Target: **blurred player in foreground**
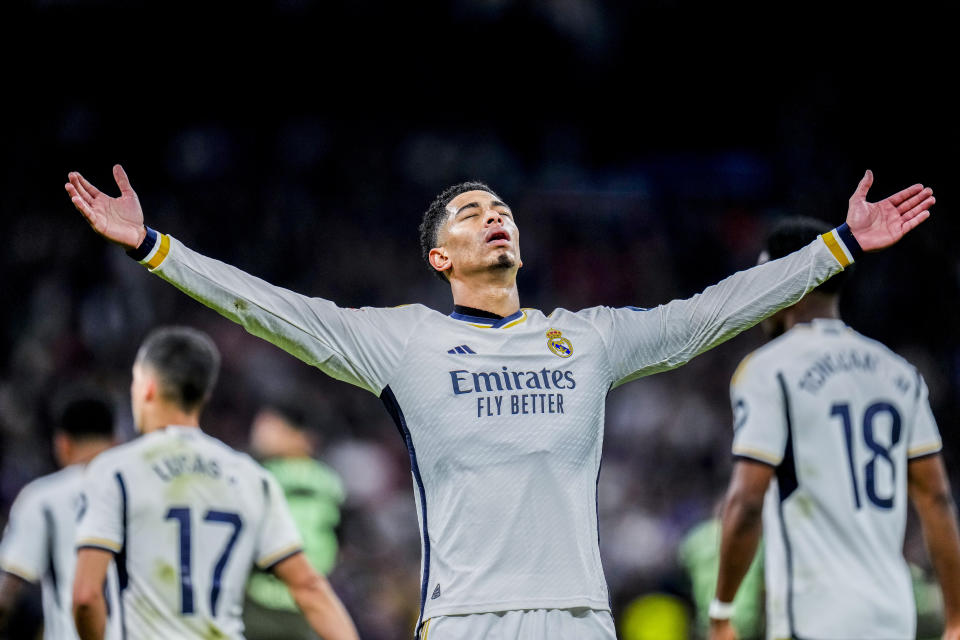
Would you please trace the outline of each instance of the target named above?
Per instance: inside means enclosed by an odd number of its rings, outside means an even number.
[[[0,632],[25,583],[41,582],[45,638],[58,640],[76,638],[72,614],[71,602],[75,560],[75,540],[76,522],[83,509],[81,483],[85,464],[114,444],[114,412],[106,400],[92,394],[73,392],[60,411],[54,432],[54,453],[61,470],[34,480],[23,489],[12,506],[9,519],[0,550]],[[110,569],[107,592],[112,603],[117,601],[116,573]],[[118,617],[113,615],[107,624],[107,638],[120,638]]]
[[[251,432],[250,451],[276,479],[283,492],[297,528],[303,540],[303,550],[312,567],[322,575],[328,575],[333,568],[338,550],[336,527],[340,521],[340,506],[344,499],[344,490],[340,478],[332,469],[315,459],[319,434],[310,428],[308,416],[296,403],[286,400],[268,403],[254,417]],[[248,640],[294,640],[316,638],[305,622],[285,584],[270,573],[254,569],[247,586],[247,599],[244,609],[245,634]]]
[[[955,508],[941,456],[941,441],[928,401],[927,386],[915,368],[881,344],[852,331],[839,317],[840,277],[825,282],[798,303],[775,314],[762,324],[772,341],[746,358],[732,378],[731,395],[735,418],[733,452],[737,458],[725,504],[719,575],[711,615],[712,640],[724,640],[735,637],[729,621],[730,605],[755,552],[762,528],[764,532],[768,638],[847,638],[861,640],[915,639],[916,613],[909,570],[903,554],[908,495],[919,514],[931,559],[945,597],[946,639],[960,639],[960,551]],[[770,234],[762,261],[789,254],[825,230],[827,225],[808,218],[786,220]]]
[[[77,531],[77,570],[74,585],[74,618],[82,640],[103,638],[105,612],[103,584],[107,564],[116,556],[121,588],[120,615],[126,638],[242,638],[241,610],[245,585],[252,565],[274,572],[288,587],[313,628],[326,640],[351,640],[358,638],[351,619],[326,580],[312,569],[301,550],[301,542],[277,482],[248,456],[237,452],[199,430],[199,417],[213,387],[219,368],[219,354],[209,336],[193,329],[173,327],[154,331],[141,346],[134,363],[131,395],[134,423],[143,435],[96,458],[88,467],[83,483],[87,506]]]
[[[873,176],[867,172],[850,201],[846,223],[784,259],[739,273],[691,298],[650,309],[597,307],[576,312],[558,309],[549,314],[520,307],[516,277],[521,264],[519,230],[512,210],[486,185],[468,182],[447,189],[431,204],[420,226],[423,255],[431,270],[450,285],[455,309],[448,316],[421,305],[386,308],[341,309],[329,301],[296,294],[197,253],[167,235],[145,228],[141,206],[120,165],[113,169],[122,197],[109,198],[75,172],[66,186],[74,204],[97,232],[129,249],[133,258],[193,297],[332,376],[368,390],[382,400],[408,446],[422,538],[421,614],[414,633],[436,640],[476,637],[610,639],[616,635],[599,554],[596,492],[602,446],[604,403],[609,390],[628,381],[679,366],[792,302],[852,262],[859,251],[888,247],[929,216],[933,192],[917,184],[876,204],[865,201]]]

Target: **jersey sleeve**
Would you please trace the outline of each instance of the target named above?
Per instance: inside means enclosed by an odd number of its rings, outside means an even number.
[[[87,467],[84,474],[81,513],[77,527],[76,540],[76,548],[95,548],[117,553],[122,550],[124,525],[123,518],[123,499],[121,482],[117,470],[105,460],[97,458]]]
[[[909,459],[915,459],[939,452],[942,448],[942,443],[938,428],[929,403],[929,393],[928,388],[921,375],[917,373],[916,404],[915,414],[910,431],[907,454]]]
[[[46,534],[46,524],[43,515],[43,507],[35,490],[29,484],[17,497],[11,508],[7,525],[0,543],[0,569],[32,583],[38,582],[44,571],[49,554],[48,543],[49,538]]]
[[[779,387],[775,372],[748,356],[737,369],[731,381],[731,402],[734,419],[734,432],[732,450],[734,456],[753,460],[778,467],[783,458],[787,443],[788,431],[782,391]]]
[[[260,524],[256,546],[255,562],[257,567],[265,571],[271,569],[280,562],[303,550],[303,543],[283,494],[281,487],[271,474],[264,472],[262,476],[262,485],[264,496],[264,517]]]
[[[401,360],[406,341],[413,332],[418,316],[425,309],[418,305],[385,309],[379,308],[344,309],[327,300],[308,297],[268,283],[239,269],[193,251],[166,234],[159,234],[151,229],[141,247],[129,254],[156,274],[200,302],[241,325],[249,332],[270,342],[337,379],[351,383],[379,395]]]
[[[858,247],[851,253],[847,246],[856,242],[843,226],[818,238],[804,248],[784,257],[737,273],[686,300],[676,300],[652,309],[599,307],[589,311],[594,325],[601,334],[607,350],[613,387],[637,378],[674,368],[745,330],[779,310],[795,303],[804,295],[851,263]]]

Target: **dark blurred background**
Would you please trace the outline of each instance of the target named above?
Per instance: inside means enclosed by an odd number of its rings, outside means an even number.
[[[936,190],[934,217],[893,249],[861,260],[842,305],[846,322],[909,358],[927,378],[955,483],[960,380],[958,205],[955,152],[960,136],[953,64],[928,17],[923,25],[793,30],[784,18],[753,15],[748,28],[735,16],[704,16],[669,1],[645,7],[588,0],[462,0],[424,4],[283,0],[240,7],[36,0],[19,8],[4,26],[24,44],[7,45],[0,186],[0,284],[0,522],[23,484],[54,469],[50,449],[51,402],[65,386],[80,380],[100,384],[116,398],[123,438],[133,437],[127,395],[134,349],[149,329],[163,323],[187,323],[211,332],[224,355],[224,369],[204,429],[237,448],[246,448],[250,419],[263,399],[296,392],[323,427],[323,458],[343,475],[347,489],[340,561],[331,578],[368,639],[408,638],[419,599],[419,542],[407,454],[380,402],[364,392],[329,379],[182,295],[97,238],[71,205],[61,186],[72,169],[113,194],[112,163],[124,164],[150,224],[199,250],[282,286],[349,306],[420,303],[450,311],[450,294],[420,260],[416,227],[426,206],[444,186],[466,179],[483,179],[511,204],[523,233],[522,305],[544,309],[656,304],[687,295],[755,262],[763,234],[780,216],[805,213],[838,225],[864,169],[875,171],[874,201],[920,180]],[[688,588],[675,556],[680,536],[712,513],[730,472],[728,381],[740,358],[764,342],[756,328],[675,371],[627,385],[610,395],[600,497],[601,548],[616,615],[640,595],[663,592],[687,603]]]

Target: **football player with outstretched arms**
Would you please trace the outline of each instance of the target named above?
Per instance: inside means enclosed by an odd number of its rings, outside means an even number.
[[[252,459],[200,431],[199,418],[217,377],[220,354],[207,334],[185,327],[166,327],[153,331],[140,347],[133,368],[131,395],[134,423],[142,435],[95,458],[86,470],[83,489],[86,507],[76,529],[77,567],[73,587],[73,614],[81,640],[102,640],[106,615],[103,586],[107,566],[116,558],[121,593],[118,611],[124,639],[243,639],[241,613],[246,582],[253,565],[282,579],[313,630],[327,640],[357,640],[357,633],[347,612],[326,579],[315,572],[303,554],[301,540],[277,481]]]
[[[65,186],[74,204],[98,233],[129,250],[130,256],[195,299],[328,374],[378,395],[394,420],[409,452],[421,536],[421,611],[414,633],[434,640],[486,636],[590,640],[616,637],[599,553],[596,494],[606,393],[622,383],[678,366],[790,304],[855,260],[859,253],[888,247],[927,218],[934,201],[931,190],[917,184],[874,204],[865,199],[873,177],[868,171],[850,201],[846,223],[783,259],[738,273],[696,295],[651,309],[598,307],[576,311],[557,309],[549,313],[521,307],[515,276],[522,265],[519,228],[513,210],[486,184],[469,182],[447,188],[429,207],[420,226],[421,245],[428,267],[450,285],[454,306],[449,316],[417,304],[393,308],[344,309],[327,300],[293,293],[189,249],[173,237],[146,227],[140,204],[121,166],[113,168],[121,197],[108,197],[76,172]]]
[[[941,439],[929,405],[927,385],[917,370],[886,347],[855,332],[840,320],[839,297],[843,276],[826,281],[798,303],[775,314],[761,324],[772,341],[745,358],[730,382],[734,413],[734,469],[723,512],[719,570],[715,600],[710,604],[711,640],[732,640],[731,603],[755,554],[762,528],[765,552],[767,638],[828,638],[866,640],[911,640],[916,637],[916,611],[910,573],[903,552],[908,497],[916,509],[943,595],[947,640],[960,640],[960,547],[954,502],[940,453]],[[761,261],[787,255],[830,228],[824,222],[795,217],[779,224],[769,236]]]

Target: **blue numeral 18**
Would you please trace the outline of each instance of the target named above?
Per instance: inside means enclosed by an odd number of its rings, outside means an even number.
[[[901,418],[895,406],[887,402],[880,401],[870,405],[864,413],[862,424],[862,432],[864,443],[874,453],[865,466],[865,488],[867,497],[874,506],[881,509],[892,509],[894,502],[894,493],[887,497],[879,496],[876,485],[876,466],[879,459],[887,460],[891,468],[891,476],[895,481],[896,473],[896,465],[890,454],[890,450],[899,442],[901,435]],[[836,403],[831,408],[831,416],[838,416],[843,424],[849,469],[851,476],[855,506],[858,511],[861,507],[861,500],[857,482],[853,443],[853,427],[849,404],[845,403]],[[888,414],[891,419],[891,434],[889,447],[875,441],[874,420],[879,414]]]

